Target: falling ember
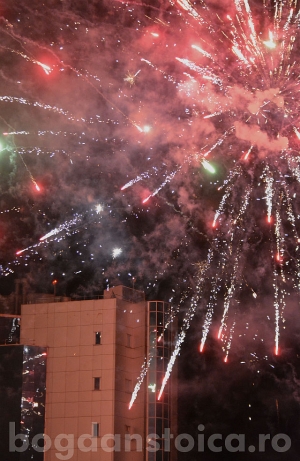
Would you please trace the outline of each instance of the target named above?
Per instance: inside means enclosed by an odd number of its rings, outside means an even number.
[[[152,344],[152,348],[150,349],[150,353],[148,354],[148,358],[146,358],[142,366],[141,371],[136,384],[133,391],[131,399],[129,405],[129,409],[131,409],[133,404],[134,403],[145,377],[147,374],[152,360],[156,351],[155,339]],[[157,342],[160,342],[163,337],[165,332],[169,326],[173,321],[175,317],[179,310],[171,310],[169,317],[160,336],[158,337]],[[154,394],[156,391],[156,384],[147,386],[152,390]]]
[[[212,59],[212,56],[200,47],[196,45],[192,45],[192,48],[198,51],[204,55],[204,56],[209,58]]]
[[[251,146],[249,150],[247,152],[243,158],[245,161],[248,160],[250,154],[253,148],[253,146]]]
[[[216,172],[215,168],[207,161],[204,159],[203,158],[202,163],[203,167],[208,171],[213,174],[217,173]]]
[[[185,314],[182,327],[180,333],[178,334],[174,349],[171,356],[169,361],[167,367],[162,383],[161,388],[159,392],[158,399],[160,399],[166,385],[172,372],[172,370],[179,353],[180,353],[181,347],[186,337],[187,332],[190,327],[191,323],[196,311],[201,291],[206,280],[205,275],[212,257],[213,251],[209,250],[206,262],[201,262],[199,265],[199,272],[197,278],[196,293],[193,297],[189,308]]]
[[[300,134],[299,130],[295,127],[293,128],[296,135],[298,139],[299,141],[300,139]]]
[[[37,65],[38,64],[41,68],[42,66],[42,68],[47,75],[49,75],[50,74],[52,70],[51,67],[38,61],[35,61]]]
[[[269,32],[269,39],[268,41],[264,41],[263,44],[267,47],[271,49],[275,49],[276,47],[276,43],[275,43],[273,38],[273,34],[270,30]]]
[[[134,125],[138,130],[141,134],[143,131],[143,127],[142,129],[139,125],[135,124]]]
[[[55,228],[40,238],[40,242],[42,242],[47,239],[54,236],[63,231],[68,231],[74,226],[78,226],[78,225],[81,221],[82,217],[83,216],[78,214],[77,216],[76,216],[72,219]]]

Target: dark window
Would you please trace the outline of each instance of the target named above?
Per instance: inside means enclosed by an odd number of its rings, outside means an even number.
[[[157,310],[161,312],[163,312],[163,303],[162,302],[158,302],[157,305]]]
[[[94,380],[94,390],[100,390],[100,377],[95,377]]]
[[[150,325],[152,326],[156,325],[156,312],[151,312],[150,315]]]
[[[96,345],[100,345],[101,343],[101,332],[96,332],[95,335],[95,343]]]
[[[163,315],[160,311],[157,315],[157,324],[159,325],[163,325]]]
[[[92,436],[95,437],[99,437],[99,423],[92,423]]]
[[[150,311],[156,311],[156,302],[150,302]]]

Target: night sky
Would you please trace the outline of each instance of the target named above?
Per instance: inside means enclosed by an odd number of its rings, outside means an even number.
[[[111,285],[122,284],[144,290],[148,299],[164,299],[178,308],[182,347],[179,357],[179,429],[195,435],[199,424],[205,425],[205,434],[243,432],[255,443],[258,433],[289,434],[293,446],[288,454],[260,453],[230,454],[230,459],[297,459],[297,435],[299,431],[299,298],[300,281],[299,226],[300,204],[299,198],[300,166],[299,73],[300,17],[297,1],[249,0],[204,1],[168,0],[141,2],[64,0],[58,1],[8,0],[1,5],[0,136],[0,295],[12,293],[15,278],[26,278],[31,291],[52,293],[54,279],[57,296],[95,296]],[[227,455],[205,452],[205,459],[226,459]],[[181,454],[190,461],[204,454]]]

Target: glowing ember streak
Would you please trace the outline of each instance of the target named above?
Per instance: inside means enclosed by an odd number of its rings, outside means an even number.
[[[245,154],[244,159],[244,160],[248,160],[250,154],[254,146],[251,146],[247,153]]]
[[[143,132],[143,128],[136,124],[134,124],[134,125],[138,130],[141,134]]]
[[[65,230],[69,230],[72,226],[78,225],[79,222],[82,217],[82,215],[77,215],[76,217],[71,220],[67,221],[58,227],[54,229],[40,238],[40,240],[41,242],[51,237],[56,235],[61,232]]]
[[[276,43],[275,43],[273,38],[273,34],[270,30],[269,33],[269,40],[263,42],[265,46],[266,46],[271,49],[275,49],[276,47]]]
[[[202,162],[203,167],[208,171],[213,174],[217,173],[216,172],[215,168],[208,162],[204,159]]]
[[[139,391],[150,366],[153,356],[151,355],[148,359],[148,360],[144,362],[139,378],[135,386],[129,405],[129,409],[131,409],[137,397]]]
[[[190,0],[177,0],[178,5],[179,5],[184,9],[188,11],[193,17],[198,18],[199,16],[198,12],[194,9],[189,1]]]
[[[166,185],[166,184],[170,182],[181,169],[181,165],[179,168],[174,171],[166,177],[166,178],[158,188],[146,198],[142,201],[143,204],[147,203],[149,200],[151,198],[157,195]]]
[[[52,70],[50,66],[44,64],[38,61],[32,61],[34,62],[39,65],[39,66],[43,68],[44,72],[48,75],[50,74]]]
[[[144,179],[148,179],[150,178],[150,174],[149,171],[147,171],[145,172],[140,174],[135,178],[126,183],[125,185],[121,187],[121,189],[122,191],[132,186],[136,183]]]
[[[196,45],[192,45],[191,47],[196,50],[203,54],[204,56],[209,58],[212,59],[212,56],[200,47]]]
[[[129,405],[129,409],[131,409],[137,397],[139,391],[146,375],[147,375],[148,371],[156,349],[155,339],[151,345],[150,343],[150,352],[147,359],[146,358],[142,366],[141,371],[134,389],[132,395]],[[176,315],[179,311],[171,309],[169,317],[160,336],[157,338],[157,342],[161,341],[164,335],[164,333],[167,329],[169,325],[173,322]],[[155,392],[156,385],[152,385],[152,392]],[[147,387],[151,388],[151,385]]]
[[[274,179],[271,174],[268,165],[265,169],[263,174],[265,179],[266,185],[266,196],[267,210],[268,222],[271,223],[271,218],[273,202],[273,187]]]
[[[299,140],[300,140],[300,133],[296,127],[293,128],[296,135]]]
[[[199,265],[199,270],[197,288],[196,287],[197,292],[193,297],[189,308],[183,320],[183,325],[176,341],[175,347],[168,364],[167,368],[158,396],[159,401],[171,374],[174,365],[177,357],[181,349],[181,347],[184,341],[192,320],[195,314],[202,289],[203,285],[205,282],[205,275],[208,268],[210,264],[213,254],[212,250],[209,250],[208,256],[206,262]]]

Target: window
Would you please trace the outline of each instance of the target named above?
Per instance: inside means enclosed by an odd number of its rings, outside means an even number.
[[[99,423],[95,422],[93,422],[92,425],[92,437],[99,437]]]
[[[100,381],[101,383],[100,377],[95,377],[94,380],[94,390],[100,390]]]
[[[95,343],[96,345],[100,345],[101,343],[101,332],[96,332],[95,335]]]
[[[131,349],[132,345],[132,335],[128,334],[127,335],[127,347],[130,347]]]

